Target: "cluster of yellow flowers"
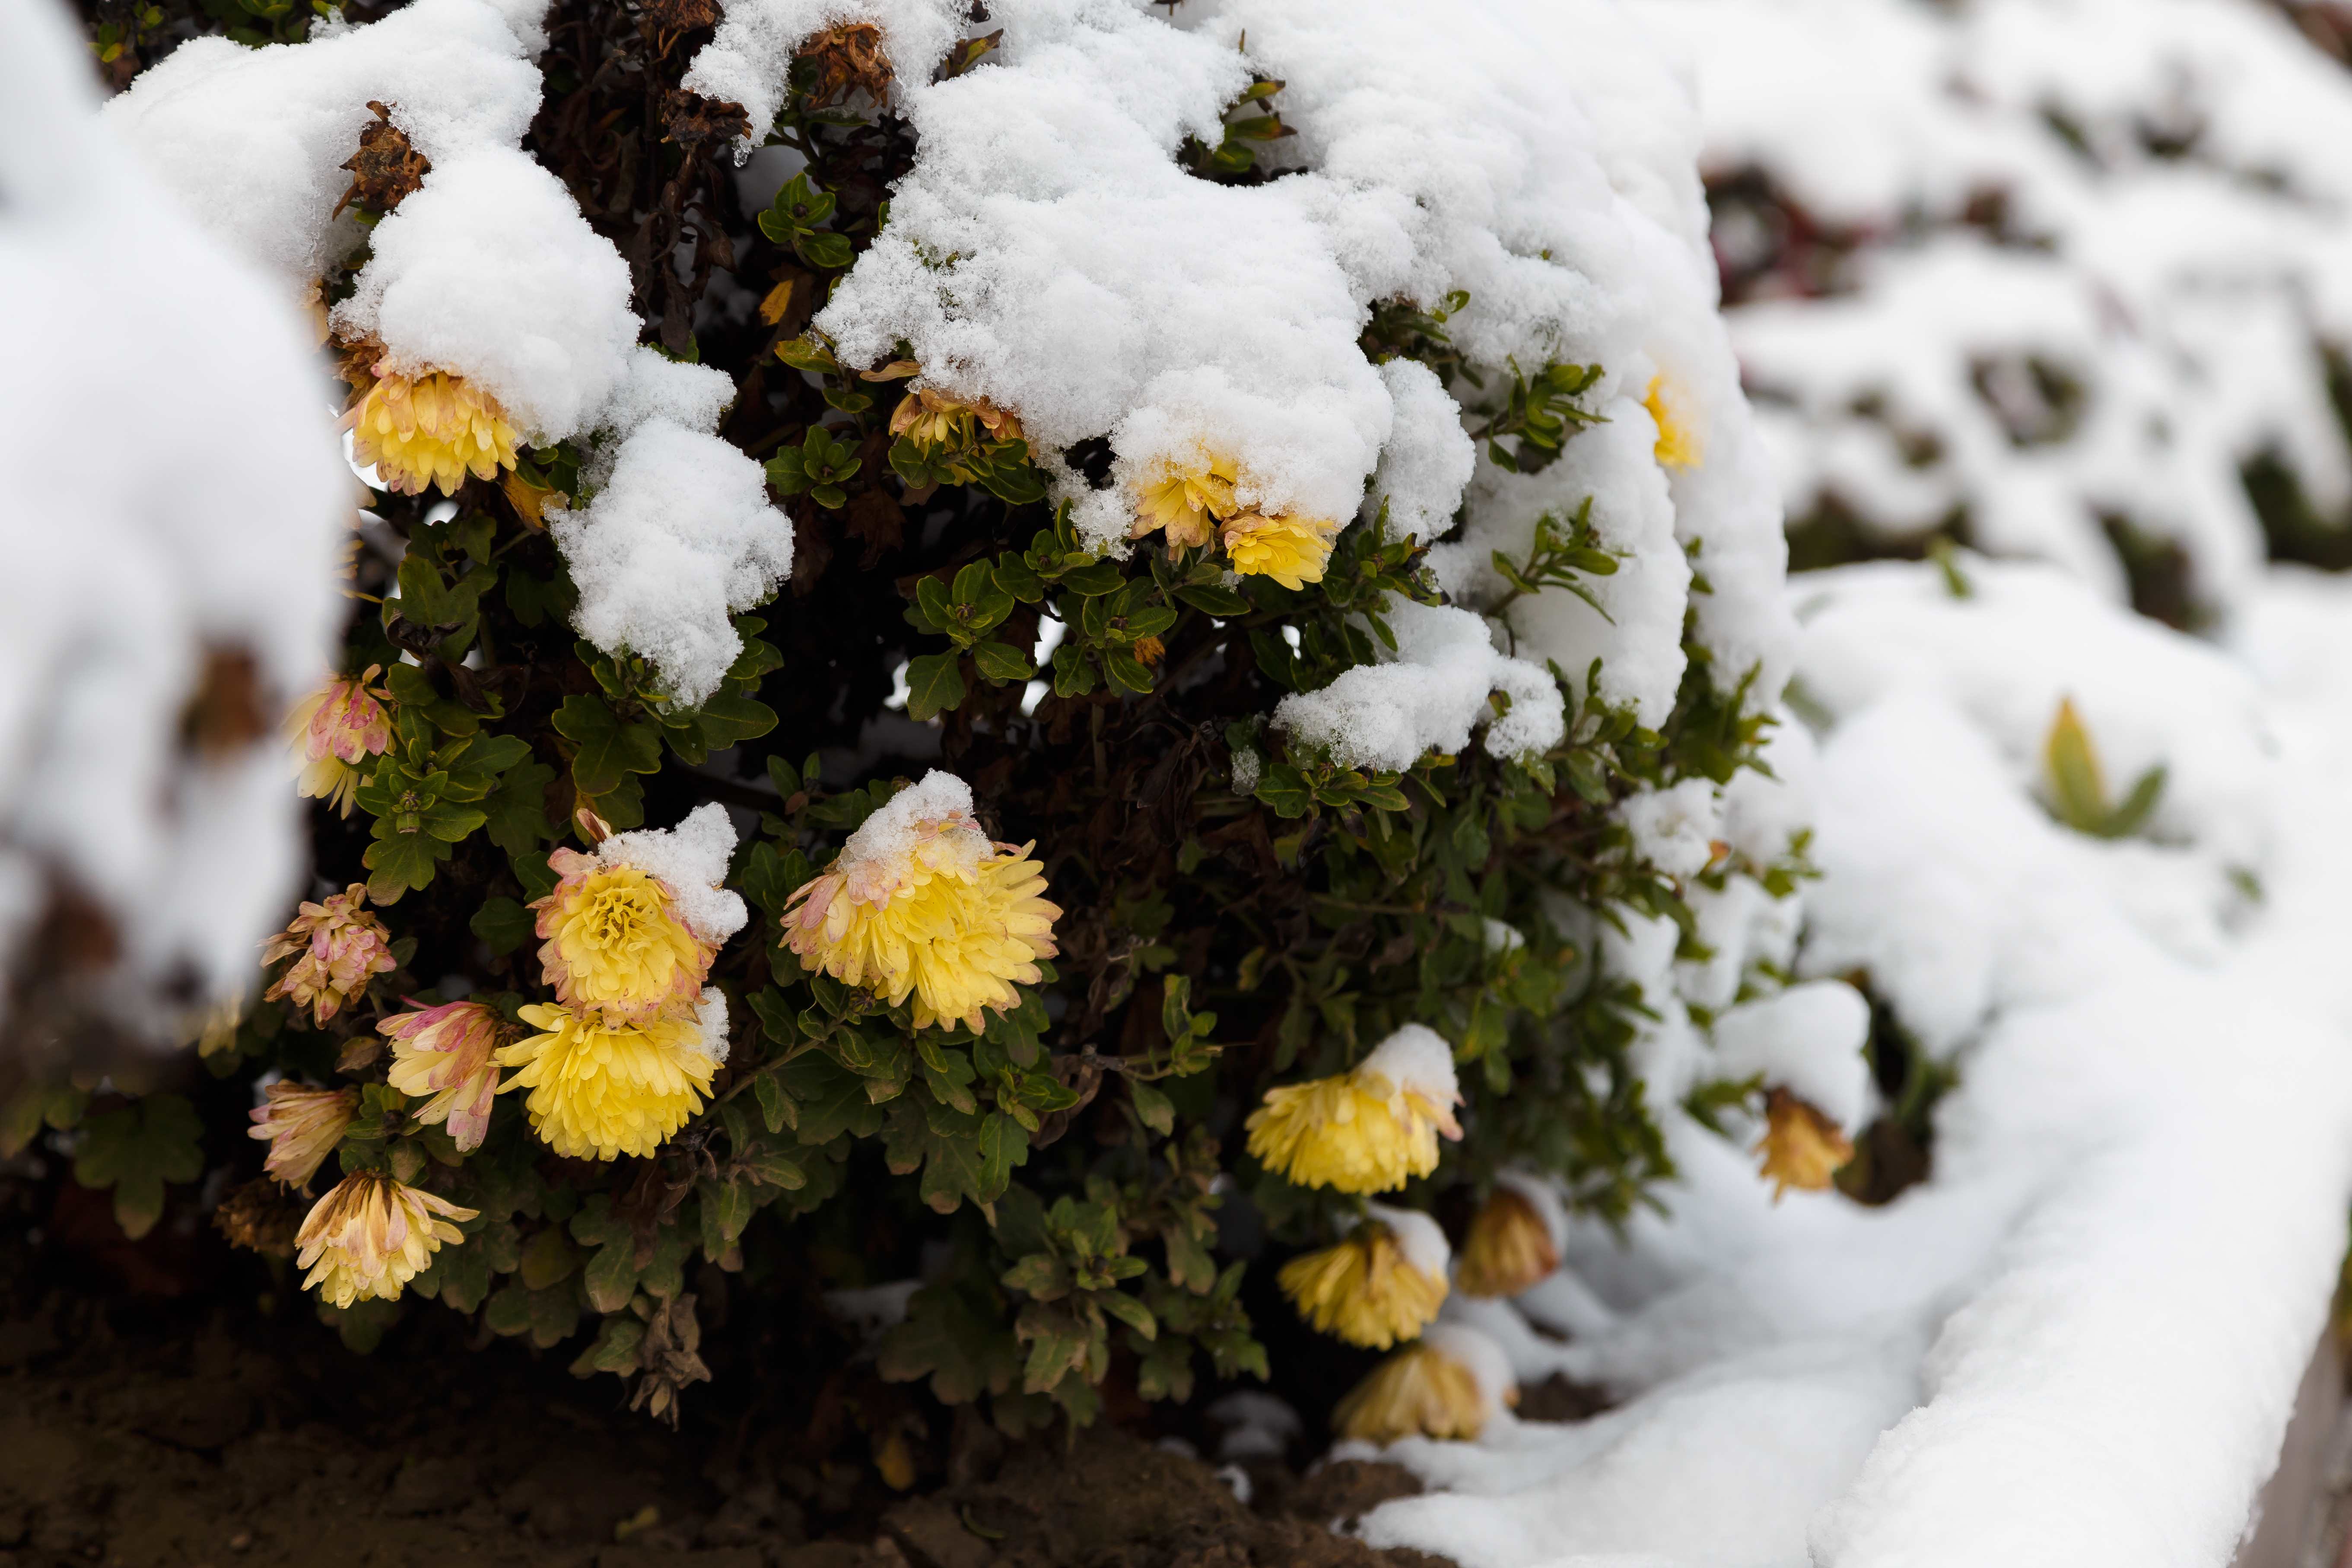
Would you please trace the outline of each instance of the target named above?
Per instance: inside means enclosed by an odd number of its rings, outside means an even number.
[[[1337,1245],[1295,1258],[1279,1272],[1277,1282],[1310,1325],[1349,1342],[1383,1351],[1405,1343],[1342,1403],[1334,1416],[1341,1436],[1383,1442],[1414,1432],[1439,1436],[1474,1436],[1513,1391],[1506,1370],[1499,1384],[1460,1364],[1458,1335],[1429,1334],[1449,1289],[1450,1247],[1435,1221],[1415,1211],[1369,1203]],[[1295,1184],[1360,1195],[1392,1191],[1437,1169],[1440,1138],[1461,1138],[1453,1109],[1462,1102],[1450,1046],[1432,1030],[1415,1024],[1396,1031],[1347,1074],[1271,1089],[1246,1122],[1249,1153]],[[1510,1229],[1511,1214],[1489,1204],[1501,1224],[1482,1215],[1469,1235],[1478,1258],[1464,1258],[1470,1283],[1491,1286],[1525,1272],[1533,1258],[1558,1254],[1548,1233],[1539,1247]],[[1534,1214],[1526,1197],[1512,1194],[1521,1208]]]
[[[697,937],[680,910],[676,889],[638,867],[560,848],[550,857],[559,884],[535,904],[543,979],[556,993],[557,1005],[523,1007],[521,1017],[541,1032],[496,1051],[499,1064],[518,1069],[499,1090],[529,1089],[526,1109],[533,1130],[562,1155],[601,1160],[651,1153],[700,1109],[719,1059],[698,1015],[716,1001],[703,988],[717,947]]]
[[[1139,539],[1158,531],[1172,548],[1206,548],[1222,542],[1234,572],[1266,576],[1292,591],[1321,580],[1342,523],[1335,520],[1244,510],[1237,498],[1240,471],[1232,458],[1212,453],[1191,466],[1164,466],[1141,487],[1130,537]]]

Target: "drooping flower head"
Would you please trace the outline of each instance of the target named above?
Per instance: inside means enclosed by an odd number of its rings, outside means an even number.
[[[348,1001],[363,992],[372,978],[397,967],[389,949],[389,932],[366,908],[366,886],[357,883],[320,902],[304,902],[288,928],[264,944],[264,965],[292,956],[296,960],[264,994],[264,1000],[287,999],[310,1010],[315,1026],[324,1026]]]
[[[458,1151],[478,1148],[487,1131],[499,1075],[493,1055],[499,1032],[499,1017],[488,1005],[472,1001],[458,1001],[404,1013],[380,1021],[376,1028],[392,1041],[393,1061],[386,1077],[391,1087],[412,1098],[432,1097],[414,1115],[422,1123],[445,1124]]]
[[[608,1161],[623,1155],[650,1155],[699,1110],[726,1049],[725,1004],[714,987],[703,993],[703,1009],[698,1016],[659,1017],[643,1025],[608,1024],[559,1006],[530,1005],[520,1009],[521,1017],[541,1032],[497,1051],[499,1063],[519,1069],[500,1086],[500,1092],[528,1089],[526,1109],[533,1131],[562,1156]]]
[[[1454,1284],[1466,1296],[1480,1298],[1516,1296],[1551,1274],[1559,1265],[1564,1219],[1557,1195],[1539,1180],[1507,1172],[1472,1220],[1458,1256]]]
[[[720,888],[736,837],[723,806],[703,805],[672,830],[651,830],[605,837],[592,855],[559,848],[549,858],[560,879],[552,892],[534,903],[543,976],[563,1006],[603,1022],[618,1025],[693,1015],[717,949],[749,918],[740,897]]]
[[[986,401],[960,399],[931,387],[908,392],[893,414],[888,431],[894,438],[903,435],[926,450],[961,446],[974,437],[976,426],[991,442],[1024,438],[1023,428],[1016,416]]]
[[[1434,1326],[1420,1341],[1384,1361],[1335,1407],[1332,1426],[1341,1438],[1388,1444],[1413,1435],[1440,1439],[1474,1440],[1505,1406],[1517,1404],[1518,1391],[1505,1352],[1491,1338],[1464,1325],[1450,1323]]]
[[[1266,575],[1284,587],[1294,591],[1321,581],[1342,524],[1335,520],[1247,513],[1234,517],[1223,525],[1223,538],[1233,570],[1243,575]]]
[[[459,1244],[464,1238],[455,1223],[473,1219],[478,1213],[379,1173],[362,1172],[347,1176],[312,1208],[297,1235],[297,1266],[310,1270],[303,1283],[337,1309],[364,1299],[394,1300],[444,1243]]]
[[[1452,1109],[1462,1102],[1450,1048],[1433,1030],[1410,1024],[1393,1033],[1349,1074],[1271,1089],[1246,1123],[1249,1153],[1296,1184],[1371,1194],[1401,1188],[1410,1177],[1427,1175],[1438,1165],[1438,1136],[1458,1140],[1462,1133]]]
[[[1294,1258],[1280,1270],[1276,1282],[1312,1327],[1355,1344],[1381,1350],[1417,1336],[1434,1318],[1446,1295],[1449,1250],[1442,1231],[1427,1215],[1371,1204],[1364,1219],[1338,1245]]]
[[[1810,1103],[1785,1089],[1774,1088],[1767,1097],[1767,1130],[1753,1152],[1761,1157],[1759,1174],[1773,1182],[1776,1204],[1792,1187],[1807,1191],[1824,1191],[1832,1185],[1835,1173],[1853,1157],[1854,1146],[1834,1121]]]
[[[327,1155],[337,1146],[355,1112],[359,1100],[356,1090],[309,1088],[281,1080],[267,1088],[265,1103],[250,1111],[249,1136],[270,1145],[264,1167],[268,1175],[289,1186],[305,1187]]]
[[[368,685],[381,673],[382,666],[372,665],[357,678],[335,677],[293,709],[287,721],[289,737],[303,763],[297,788],[302,796],[326,799],[347,818],[364,770],[359,765],[387,750],[392,737],[389,693]]]
[[[488,480],[517,464],[516,434],[497,400],[461,378],[436,370],[413,378],[389,370],[379,362],[366,391],[344,416],[343,426],[353,434],[353,460],[362,467],[373,466],[388,489],[399,493],[419,494],[431,486],[453,495],[468,474]]]
[[[1654,450],[1656,460],[1664,467],[1679,469],[1696,467],[1704,459],[1704,437],[1697,411],[1685,387],[1663,373],[1654,377],[1643,397],[1643,405],[1651,414],[1658,432]]]
[[[1215,524],[1236,512],[1234,488],[1239,477],[1238,467],[1231,458],[1211,453],[1190,466],[1163,465],[1146,479],[1138,494],[1136,518],[1129,530],[1130,538],[1141,538],[1154,531],[1162,531],[1170,546],[1204,548],[1215,535]]]
[[[868,988],[896,1005],[912,995],[918,1029],[952,1021],[980,1030],[984,1010],[1003,1012],[1019,1005],[1016,984],[1037,983],[1037,961],[1057,952],[1052,928],[1062,910],[1043,897],[1046,885],[1029,847],[992,843],[973,818],[971,789],[961,778],[934,769],[919,784],[901,792],[855,832],[830,869],[796,889],[785,908],[785,944],[809,970],[822,969],[847,984]]]

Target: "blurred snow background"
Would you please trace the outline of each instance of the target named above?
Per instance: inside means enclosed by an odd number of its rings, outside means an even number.
[[[1717,245],[1736,344],[1780,473],[1798,567],[1869,553],[1918,553],[1932,534],[2061,565],[2105,595],[2190,626],[2223,626],[2244,606],[2264,560],[2264,525],[2309,550],[2352,503],[2340,355],[2352,342],[2352,89],[2321,42],[2342,42],[2341,12],[2232,0],[1644,0],[1645,14],[1677,36],[1695,67]]]

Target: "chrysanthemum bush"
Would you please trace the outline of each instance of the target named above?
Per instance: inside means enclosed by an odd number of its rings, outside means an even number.
[[[785,5],[559,4],[540,26],[471,0],[427,0],[272,50],[199,39],[131,80],[116,122],[194,189],[241,192],[213,217],[316,306],[372,500],[351,555],[338,669],[292,716],[286,785],[312,797],[316,885],[197,1047],[204,1071],[252,1089],[250,1115],[206,1127],[182,1099],[34,1085],[7,1111],[12,1149],[48,1125],[134,1233],[154,1221],[161,1186],[218,1173],[217,1228],[291,1267],[357,1347],[415,1310],[472,1314],[668,1414],[699,1376],[696,1301],[715,1289],[809,1313],[824,1291],[912,1282],[875,1350],[879,1372],[1017,1432],[1243,1378],[1296,1378],[1265,1348],[1318,1332],[1394,1355],[1339,1411],[1352,1434],[1470,1436],[1508,1394],[1508,1364],[1472,1330],[1430,1326],[1450,1293],[1514,1294],[1558,1267],[1563,1206],[1622,1217],[1670,1167],[1653,1116],[1671,1094],[1761,1134],[1762,1181],[1822,1188],[1852,1146],[1769,1048],[1701,1084],[1643,1080],[1641,1025],[1660,1002],[1600,957],[1615,932],[1671,930],[1700,1019],[1780,988],[1806,839],[1762,762],[1782,655],[1779,535],[1713,300],[1679,89],[1602,5],[1442,19],[1412,6],[1346,8],[1352,56],[1312,7],[1045,8],[996,24],[908,0],[812,31]],[[1496,217],[1454,200],[1492,172],[1382,141],[1391,121],[1504,139],[1507,102],[1539,117]],[[1667,130],[1594,145],[1573,60]],[[1432,48],[1467,73],[1439,85],[1364,70]],[[1107,90],[1145,61],[1172,109]]]

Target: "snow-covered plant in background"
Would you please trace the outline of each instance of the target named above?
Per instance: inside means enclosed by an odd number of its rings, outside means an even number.
[[[98,45],[126,86],[108,117],[212,230],[314,315],[369,500],[333,677],[294,711],[279,791],[311,795],[318,886],[264,952],[261,997],[205,1036],[208,1087],[101,1108],[147,1185],[269,1164],[217,1206],[221,1232],[301,1264],[348,1339],[368,1344],[421,1296],[625,1378],[656,1413],[714,1365],[748,1398],[784,1367],[667,1352],[708,1291],[796,1299],[919,1274],[872,1368],[845,1363],[835,1391],[879,1423],[910,1380],[1012,1430],[1096,1415],[1106,1387],[1185,1399],[1199,1377],[1272,1376],[1326,1408],[1370,1355],[1416,1337],[1452,1291],[1448,1227],[1477,1239],[1476,1289],[1511,1289],[1556,1264],[1570,1208],[1621,1221],[1670,1169],[1659,1118],[1687,1089],[1780,1186],[1824,1187],[1865,1113],[1850,1027],[1659,1076],[1642,1041],[1680,984],[1703,1019],[1780,988],[1805,833],[1761,761],[1790,643],[1777,509],[1715,300],[1695,119],[1682,85],[1613,4],[1497,4],[1442,18],[1413,4],[1008,4],[984,26],[945,0],[617,6],[417,0],[363,25],[325,13],[302,41],[257,47],[178,10]],[[1447,1331],[1349,1405],[1360,1430],[1475,1431],[1511,1394],[1474,1331]],[[1657,940],[1693,977],[1629,976],[1603,950]],[[194,1145],[194,1121],[250,1131]]]
[[[1921,550],[1936,538],[2061,564],[2107,594],[2184,626],[2225,622],[2252,591],[2269,531],[2308,554],[2352,515],[2352,475],[2339,368],[2352,343],[2352,176],[2336,151],[2352,132],[2352,76],[2263,0],[1651,0],[1642,13],[1679,36],[1694,58],[1733,336],[1780,471],[1800,565]]]
[[[175,1043],[203,1021],[208,1005],[247,991],[254,952],[299,877],[297,803],[287,794],[277,724],[288,703],[319,680],[333,615],[332,559],[353,515],[354,489],[330,446],[328,394],[295,308],[197,226],[100,124],[84,51],[63,16],[29,0],[0,7],[0,1081],[13,1089],[28,1061],[46,1071],[98,1067],[97,1035]],[[52,1120],[73,1114],[74,1091],[60,1088]],[[12,1124],[0,1142],[21,1142],[31,1128]],[[20,1099],[17,1123],[43,1111]]]

